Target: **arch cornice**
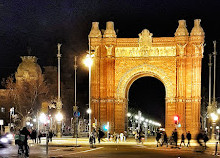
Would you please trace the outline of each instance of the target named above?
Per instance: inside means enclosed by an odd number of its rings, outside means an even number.
[[[171,80],[168,76],[166,72],[163,71],[163,69],[161,69],[155,66],[146,64],[143,64],[143,65],[135,67],[126,72],[121,78],[117,86],[117,90],[116,97],[118,99],[122,98],[126,98],[128,96],[126,96],[129,86],[137,79],[144,76],[149,76],[154,77],[158,79],[164,84],[166,93],[166,97],[167,99],[170,98],[171,99],[175,98],[175,84],[174,86]]]

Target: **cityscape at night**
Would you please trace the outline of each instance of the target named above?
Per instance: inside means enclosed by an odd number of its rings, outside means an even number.
[[[24,0],[16,1],[0,0],[0,77],[1,81],[0,90],[0,157],[58,157],[171,157],[175,158],[184,157],[214,157],[220,154],[220,98],[220,75],[219,53],[220,25],[218,21],[220,2],[216,0],[197,0],[193,1],[185,0],[181,1],[145,0],[136,1],[126,0],[68,0],[44,1]]]

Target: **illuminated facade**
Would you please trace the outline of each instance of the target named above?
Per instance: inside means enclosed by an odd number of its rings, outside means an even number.
[[[200,20],[196,19],[194,22],[194,26],[190,34],[188,32],[185,20],[179,20],[179,24],[174,37],[154,37],[146,28],[139,34],[139,38],[117,38],[113,22],[107,22],[106,29],[103,35],[99,29],[98,22],[93,22],[91,31],[89,37],[91,45],[91,49],[94,53],[93,64],[91,72],[91,97],[92,123],[94,123],[96,118],[99,126],[110,122],[110,132],[122,132],[126,129],[127,119],[126,115],[128,107],[128,92],[131,85],[134,81],[141,77],[148,76],[154,77],[158,79],[164,84],[166,92],[165,105],[165,127],[169,136],[175,127],[173,116],[177,115],[179,116],[181,127],[177,128],[179,133],[189,131],[194,135],[200,130],[200,115],[201,93],[201,66],[203,54],[204,42],[204,32],[200,24]]]

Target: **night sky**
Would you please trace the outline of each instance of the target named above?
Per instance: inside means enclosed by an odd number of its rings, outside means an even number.
[[[220,37],[220,25],[219,21],[220,11],[220,4],[219,0],[209,0],[205,1],[201,0],[123,0],[38,0],[0,0],[0,78],[6,77],[15,72],[18,65],[21,61],[20,56],[27,55],[27,47],[31,47],[32,54],[39,58],[38,63],[42,66],[52,65],[56,66],[57,62],[56,53],[57,55],[57,43],[60,42],[63,44],[61,48],[62,58],[62,79],[64,82],[73,81],[73,59],[75,55],[79,56],[78,83],[78,91],[80,94],[78,100],[83,109],[88,99],[88,72],[82,63],[82,59],[85,55],[86,50],[88,50],[88,35],[93,21],[100,21],[100,29],[105,29],[105,22],[110,21],[115,22],[115,29],[118,29],[118,37],[127,38],[137,38],[139,33],[146,27],[153,35],[153,37],[166,37],[173,36],[178,26],[178,20],[185,19],[187,23],[187,28],[190,33],[195,19],[202,19],[201,24],[206,34],[205,43],[206,43],[202,68],[202,87],[208,88],[208,65],[207,67],[208,54],[213,51],[213,40],[217,40],[217,53],[220,47],[219,41]],[[137,106],[147,114],[151,115],[156,120],[162,120],[164,116],[164,94],[163,85],[160,81],[150,78],[141,78],[134,82],[130,90],[129,100],[131,101],[131,106]],[[217,97],[220,97],[220,89],[219,78],[220,64],[217,63]],[[218,55],[217,61],[218,63],[220,57]],[[144,97],[139,96],[143,93]]]

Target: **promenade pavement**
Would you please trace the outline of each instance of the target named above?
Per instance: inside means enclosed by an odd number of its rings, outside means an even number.
[[[156,147],[156,142],[154,137],[151,137],[147,138],[147,141],[144,141],[143,144],[139,143],[138,144],[134,138],[129,138],[125,141],[119,141],[118,143],[111,141],[109,141],[105,138],[103,138],[100,144],[98,142],[96,138],[96,145],[97,147],[102,146],[116,145],[135,145],[144,146],[148,149],[157,150],[167,150],[175,148],[175,146],[170,145],[169,144],[167,148],[166,145]],[[76,143],[76,138],[68,137],[64,137],[60,138],[53,138],[53,142],[49,142],[49,146],[52,147],[59,147],[57,146],[64,147],[68,147],[81,146],[85,147],[90,145],[89,144],[88,138],[77,138],[77,144]],[[182,147],[179,146],[180,142],[180,139],[178,142],[178,150],[187,151],[194,151],[201,152],[201,149],[198,144],[196,140],[191,140],[191,147],[182,146]],[[210,140],[207,144],[207,149],[204,151],[207,153],[213,155],[215,154],[216,142],[218,142],[214,140]],[[37,145],[44,146],[45,146],[46,142],[45,138],[42,138],[42,140],[40,144]],[[219,156],[220,154],[220,146],[218,143],[217,149],[219,152]],[[187,144],[187,139],[185,142],[186,146]],[[33,141],[29,140],[29,144],[30,143]]]

